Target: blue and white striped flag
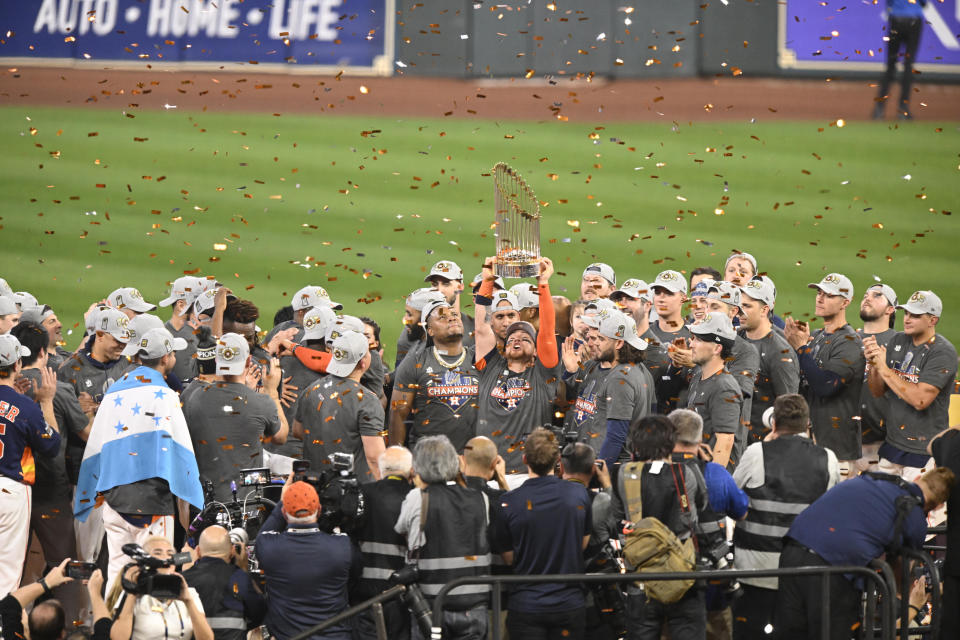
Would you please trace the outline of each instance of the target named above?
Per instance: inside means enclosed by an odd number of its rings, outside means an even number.
[[[167,481],[173,494],[198,508],[203,507],[203,494],[197,465],[187,425],[182,412],[178,394],[171,390],[157,370],[141,366],[129,372],[109,387],[99,407],[86,445],[74,501],[74,513],[78,520],[85,521],[97,501],[98,494],[115,487],[151,478],[161,478]]]

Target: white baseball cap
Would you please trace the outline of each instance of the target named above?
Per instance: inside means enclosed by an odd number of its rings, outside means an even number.
[[[495,288],[504,289],[506,288],[503,278],[500,276],[495,276],[494,282]],[[471,281],[471,286],[477,286],[482,282],[483,278],[483,273],[481,272],[476,275]]]
[[[130,342],[126,350],[132,345],[136,346],[134,353],[149,359],[160,358],[175,351],[186,349],[188,345],[185,339],[173,336],[166,328],[152,328],[143,333],[139,338]]]
[[[585,268],[582,275],[582,278],[590,275],[598,275],[608,281],[611,285],[616,286],[616,278],[614,270],[610,265],[603,263],[592,263]]]
[[[741,293],[768,306],[772,309],[775,305],[776,293],[776,289],[772,280],[766,276],[757,276],[748,281],[741,289]]]
[[[753,255],[749,253],[743,252],[735,252],[730,255],[725,262],[724,270],[731,260],[738,258],[745,259],[752,265],[754,274],[758,273],[757,272],[757,261]]]
[[[313,308],[305,314],[303,321],[304,333],[303,340],[324,340],[327,329],[336,321],[337,317],[335,313],[331,308],[324,305],[321,305]]]
[[[333,340],[330,351],[332,357],[327,366],[327,373],[343,377],[348,376],[362,359],[369,351],[369,344],[366,337],[361,333],[347,329]]]
[[[0,316],[13,314],[21,312],[13,298],[5,295],[0,295]]]
[[[135,312],[140,313],[151,311],[158,307],[145,301],[142,295],[136,288],[128,287],[123,287],[117,289],[110,293],[106,300],[108,305],[113,308],[121,310],[127,308]]]
[[[519,283],[514,285],[509,289],[517,298],[520,309],[539,307],[539,294],[536,286],[530,283]]]
[[[628,279],[623,282],[620,287],[609,296],[611,300],[615,301],[624,296],[636,299],[641,299],[652,303],[652,292],[650,287],[644,280],[638,279]]]
[[[735,284],[725,281],[714,281],[708,288],[706,298],[716,300],[735,307],[740,307],[740,288]]]
[[[936,294],[929,290],[920,290],[913,293],[906,303],[902,304],[897,307],[915,315],[920,315],[927,314],[938,317],[941,316],[943,307],[941,299]]]
[[[683,275],[676,271],[672,270],[665,270],[658,274],[651,286],[651,290],[660,287],[674,293],[679,292],[686,294],[688,290],[687,286],[687,282]]]
[[[494,291],[492,298],[492,303],[490,309],[490,314],[503,310],[514,310],[519,312],[521,308],[518,298],[515,294],[508,290],[507,289]],[[502,305],[503,301],[507,303],[507,306]]]
[[[896,293],[894,289],[888,285],[880,283],[873,284],[866,290],[876,289],[880,289],[880,290],[891,306],[898,307],[898,302]]]
[[[854,289],[851,281],[845,275],[837,273],[830,273],[823,278],[819,283],[809,283],[807,288],[815,288],[829,295],[839,295],[850,301],[854,294]]]
[[[449,261],[438,261],[431,269],[429,273],[424,279],[425,282],[429,282],[435,277],[440,277],[449,280],[463,280],[463,274],[462,270],[456,263]]]
[[[111,307],[101,307],[96,317],[96,321],[94,329],[109,334],[123,344],[127,344],[130,339],[128,328],[129,320],[125,314],[118,310]]]
[[[179,300],[185,300],[190,302],[204,290],[203,279],[192,276],[184,276],[177,279],[172,283],[169,296],[158,302],[159,307],[167,307]]]
[[[350,331],[362,334],[364,326],[362,321],[357,317],[349,315],[339,315],[327,328],[325,335],[325,339],[328,344],[332,343],[342,334]]]
[[[444,300],[430,300],[423,308],[421,312],[421,324],[426,325],[427,322],[431,313],[440,308],[454,308]]]
[[[9,366],[14,364],[24,357],[30,356],[31,352],[29,348],[22,346],[17,338],[10,334],[2,334],[0,337],[0,366]]]
[[[694,334],[701,338],[711,342],[721,343],[726,342],[731,343],[735,341],[737,336],[736,332],[729,317],[724,314],[714,313],[707,313],[701,323],[689,326],[689,330]]]
[[[433,301],[445,301],[445,296],[434,288],[427,287],[417,289],[410,293],[406,299],[405,304],[416,311],[422,311],[427,303]]]
[[[38,325],[42,325],[42,322],[54,314],[53,309],[47,305],[39,305],[37,306],[23,309],[20,319],[20,323],[29,322]],[[0,315],[6,315],[1,308],[0,310]]]
[[[590,301],[585,305],[584,310],[581,316],[581,320],[589,327],[594,328],[599,328],[600,321],[603,317],[611,312],[619,310],[614,302],[608,299],[600,299]]]
[[[24,291],[13,292],[12,297],[18,308],[21,310],[32,307],[39,306],[37,298],[28,292]]]
[[[220,375],[242,375],[245,370],[250,351],[247,341],[243,336],[235,333],[225,333],[217,342],[215,359],[216,363],[216,373]]]
[[[0,278],[0,296],[5,296],[10,297],[14,293],[12,289],[5,279]]]
[[[312,285],[302,288],[294,294],[291,301],[291,305],[294,311],[298,311],[313,308],[319,305],[325,305],[335,309],[342,309],[342,304],[332,301],[326,290],[322,287]]]
[[[647,349],[647,341],[637,336],[635,323],[630,316],[616,309],[606,311],[596,316],[599,320],[597,328],[600,335],[617,340],[622,340],[641,351]]]
[[[124,356],[132,356],[137,354],[142,349],[139,345],[139,339],[145,335],[148,331],[155,329],[161,329],[165,328],[164,322],[157,316],[150,314],[140,314],[129,320],[127,327],[130,341],[121,353]],[[150,357],[160,357],[158,356],[147,356]]]

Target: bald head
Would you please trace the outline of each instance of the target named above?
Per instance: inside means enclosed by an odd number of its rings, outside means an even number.
[[[232,545],[230,540],[228,531],[224,527],[217,525],[213,525],[206,528],[201,534],[198,546],[198,551],[202,557],[218,557],[225,560],[229,560],[232,549]]]
[[[42,640],[57,640],[63,637],[65,629],[65,613],[58,600],[48,600],[34,607],[28,617],[28,627],[31,639]]]
[[[402,446],[391,446],[384,451],[378,460],[378,464],[380,472],[382,478],[392,475],[408,478],[411,476],[412,466],[412,454],[408,449]]]
[[[465,446],[462,456],[464,462],[466,475],[484,475],[494,467],[498,454],[496,446],[490,439],[484,436],[477,436],[469,440]]]

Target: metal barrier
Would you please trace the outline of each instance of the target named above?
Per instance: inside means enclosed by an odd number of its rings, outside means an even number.
[[[308,629],[293,637],[289,640],[304,640],[326,629],[370,608],[382,607],[382,603],[403,595],[407,590],[404,585],[400,584],[392,587],[364,602],[349,608],[317,625]],[[377,616],[377,633],[380,640],[386,640],[386,633],[382,623],[382,614]]]
[[[882,606],[880,634],[881,640],[895,640],[896,613],[891,591],[895,584],[892,571],[886,563],[881,563],[882,578],[877,569],[858,566],[824,566],[783,568],[764,570],[709,570],[692,572],[696,579],[730,579],[790,576],[821,576],[821,603],[822,615],[821,638],[829,638],[830,608],[830,576],[834,574],[855,574],[863,577],[867,583],[875,587]],[[655,580],[690,580],[691,572],[668,572],[662,573],[521,575],[490,575],[459,578],[444,585],[434,600],[432,640],[442,640],[443,603],[449,592],[460,586],[476,584],[489,584],[493,586],[492,601],[493,619],[492,640],[500,640],[499,618],[501,613],[502,584],[557,583],[631,583]],[[867,613],[873,612],[874,598],[868,597]],[[868,590],[868,595],[875,593],[872,588]],[[872,614],[867,619],[872,624]]]

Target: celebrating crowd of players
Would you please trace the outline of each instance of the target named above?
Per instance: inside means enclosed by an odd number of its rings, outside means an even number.
[[[866,282],[855,328],[855,285],[846,275],[832,272],[810,286],[817,331],[776,307],[777,288],[750,254],[737,252],[722,266],[618,281],[611,266],[596,262],[583,270],[579,300],[552,295],[553,262],[541,257],[536,281],[506,288],[490,257],[471,281],[456,263],[441,260],[404,300],[404,324],[390,368],[375,319],[352,316],[319,285],[301,288],[263,336],[259,309],[210,277],[178,277],[159,306],[172,309],[168,321],[133,287],[120,288],[89,308],[83,344],[66,352],[55,305],[0,283],[0,535],[4,542],[0,584],[5,616],[55,586],[68,620],[99,606],[63,573],[65,558],[101,563],[114,608],[112,639],[168,637],[172,623],[180,637],[240,639],[261,623],[283,640],[388,587],[392,573],[413,562],[428,603],[451,578],[489,573],[552,574],[594,570],[633,522],[655,516],[712,567],[730,566],[727,540],[733,540],[735,568],[867,563],[892,545],[921,546],[926,528],[925,514],[947,500],[960,450],[948,429],[948,405],[957,373],[957,351],[937,330],[943,303],[932,291],[918,290],[902,303],[889,284]],[[691,587],[675,602],[664,602],[634,586],[627,590],[624,628],[600,615],[599,595],[575,585],[524,584],[510,592],[507,626],[512,637],[658,637],[666,624],[675,640],[702,638],[804,637],[807,627],[819,632],[817,589],[797,579],[744,579],[740,599],[723,586]],[[282,499],[255,541],[267,588],[266,599],[237,566],[243,559],[221,527],[209,527],[193,550],[194,564],[174,605],[144,595],[118,598],[130,581],[124,545],[136,542],[157,558],[167,558],[202,502],[195,489],[205,485],[208,500],[235,500],[239,471],[260,466],[288,479]],[[348,541],[318,530],[319,499],[311,486],[291,480],[295,459],[322,470],[336,453],[351,453],[369,513]],[[489,586],[455,589],[443,615],[445,637],[484,638],[488,629]],[[856,628],[859,587],[836,575],[837,611],[830,622],[838,639]],[[34,534],[51,569],[40,593],[33,584],[19,588],[30,542]],[[383,609],[390,638],[423,634],[396,601]],[[376,637],[372,617],[362,615],[322,637]],[[945,597],[959,600],[960,559],[947,557]],[[50,630],[42,605],[29,627],[37,640]],[[896,498],[913,497],[915,509],[897,519]],[[960,607],[947,605],[945,625],[953,624]],[[926,602],[909,594],[920,621]],[[139,400],[148,386],[158,402]],[[727,518],[738,520],[731,538]]]

